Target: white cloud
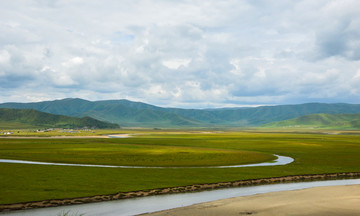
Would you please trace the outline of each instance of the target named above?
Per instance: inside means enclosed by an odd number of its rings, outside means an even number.
[[[0,53],[0,64],[6,65],[5,64],[9,63],[10,57],[10,55],[8,51],[6,50],[1,50]]]
[[[187,67],[188,65],[191,61],[191,59],[168,59],[170,60],[166,60],[162,61],[162,64],[170,69],[178,69],[180,66]]]
[[[83,58],[79,57],[74,57],[70,59],[66,62],[65,62],[61,64],[65,67],[70,67],[82,64],[83,62],[84,64],[84,62]]]
[[[358,11],[360,2],[355,0],[283,1],[251,1],[243,0],[167,1],[109,0],[101,1],[77,0],[71,1],[15,0],[0,2],[0,90],[2,94],[0,102],[13,101],[36,101],[42,98],[82,97],[90,100],[126,98],[160,105],[192,107],[266,104],[299,103],[316,101],[325,102],[344,102],[359,103],[360,93],[359,85],[360,51],[360,15]]]

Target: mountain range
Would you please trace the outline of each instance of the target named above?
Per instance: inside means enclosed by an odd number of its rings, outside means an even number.
[[[15,129],[26,128],[46,127],[67,128],[82,128],[86,127],[91,128],[119,128],[119,125],[100,121],[90,117],[72,117],[61,115],[56,115],[48,113],[42,112],[32,109],[18,109],[0,108],[0,128],[6,129],[17,128]]]
[[[285,105],[235,108],[201,109],[165,108],[139,102],[135,102],[127,100],[114,100],[92,101],[76,98],[66,98],[68,99],[29,103],[6,103],[0,104],[0,108],[31,109],[53,114],[70,116],[75,117],[83,117],[88,116],[98,120],[118,124],[123,127],[249,127],[258,126],[278,121],[288,120],[306,115],[323,113],[332,114],[343,114],[360,113],[360,104],[355,104],[335,103],[331,104],[321,103],[310,103],[294,105]]]

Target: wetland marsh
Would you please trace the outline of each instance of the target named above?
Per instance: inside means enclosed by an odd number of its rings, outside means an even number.
[[[134,164],[177,163],[191,163],[212,165],[216,163],[231,164],[241,162],[246,164],[273,160],[273,154],[292,157],[295,162],[281,166],[255,167],[243,167],[223,169],[199,168],[159,169],[118,169],[94,167],[47,166],[28,164],[16,164],[4,163],[0,164],[1,182],[1,189],[0,203],[4,204],[55,199],[72,198],[141,190],[145,191],[153,189],[242,180],[296,175],[347,172],[360,172],[360,161],[358,157],[360,153],[360,134],[332,134],[299,132],[295,133],[276,131],[227,132],[215,133],[191,133],[187,131],[170,131],[166,132],[140,131],[139,135],[124,139],[101,139],[97,138],[71,139],[33,139],[29,138],[0,139],[0,158],[4,159],[27,160],[50,162],[97,164],[120,165],[125,163],[122,156]],[[138,149],[141,156],[129,153],[132,149]],[[162,160],[156,161],[157,157]]]

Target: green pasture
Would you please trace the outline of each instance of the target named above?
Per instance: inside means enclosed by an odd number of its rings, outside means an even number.
[[[32,125],[23,123],[14,122],[10,122],[0,121],[0,132],[1,130],[8,131],[9,131],[9,128],[26,129],[33,127]],[[13,131],[15,130],[10,130]]]
[[[293,133],[277,131],[221,132],[212,133],[171,131],[140,131],[138,136],[122,139],[0,139],[0,158],[36,160],[58,162],[119,165],[128,163],[132,164],[156,166],[160,164],[171,166],[183,166],[225,164],[232,164],[236,162],[249,163],[267,160],[272,160],[271,154],[275,154],[292,157],[296,160],[289,165],[264,167],[222,168],[139,168],[135,169],[125,168],[108,168],[53,166],[0,163],[0,203],[10,203],[59,198],[78,197],[148,189],[206,183],[210,183],[260,178],[305,174],[345,172],[360,172],[360,135],[356,133],[350,134],[339,134],[309,133],[301,132]]]
[[[258,152],[224,149],[186,146],[188,147],[169,145],[154,145],[155,142],[146,141],[147,144],[132,143],[128,144],[124,143],[119,143],[117,139],[103,139],[85,139],[71,140],[51,139],[40,139],[36,140],[32,139],[20,140],[9,139],[1,140],[0,145],[0,158],[5,159],[16,159],[34,161],[66,163],[87,164],[115,165],[130,166],[147,166],[151,167],[156,166],[166,167],[211,166],[245,164],[268,161],[276,158],[272,155]]]

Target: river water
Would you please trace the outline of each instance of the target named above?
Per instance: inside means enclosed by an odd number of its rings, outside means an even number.
[[[22,160],[0,159],[0,163],[12,163],[27,164],[46,165],[67,166],[72,166],[93,167],[114,168],[158,168],[162,169],[177,168],[185,168],[183,167],[157,167],[135,166],[123,166],[107,165],[103,165],[81,164],[59,163],[46,162],[28,161]],[[254,164],[236,165],[223,166],[219,166],[195,167],[184,167],[187,168],[225,168],[244,167],[265,166],[285,165],[293,162],[294,160],[293,158],[284,156],[274,155],[278,158],[277,159],[271,162],[258,163]]]
[[[135,215],[149,212],[153,212],[180,207],[187,206],[200,203],[241,196],[246,196],[271,192],[294,190],[314,187],[325,186],[350,185],[360,184],[360,179],[351,179],[349,180],[341,180],[319,181],[295,183],[288,183],[254,186],[222,189],[190,193],[160,195],[120,200],[86,204],[67,206],[54,207],[41,209],[36,209],[4,213],[0,213],[0,215],[23,216],[57,216],[64,212],[70,212],[70,214],[84,214],[84,216],[97,216],[99,215],[112,216]]]

